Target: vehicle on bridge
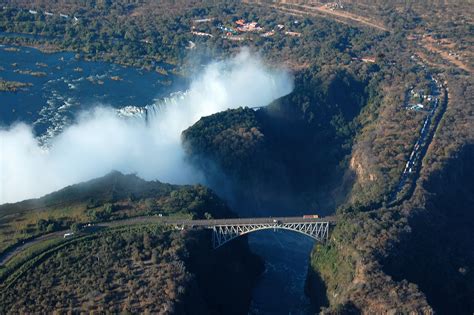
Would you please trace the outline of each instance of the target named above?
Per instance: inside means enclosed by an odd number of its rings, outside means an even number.
[[[320,216],[316,214],[313,214],[309,215],[303,215],[304,220],[305,219],[314,218],[318,219],[316,218],[320,218]]]

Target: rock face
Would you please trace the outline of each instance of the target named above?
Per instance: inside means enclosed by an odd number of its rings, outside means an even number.
[[[357,156],[357,159],[355,155],[351,157],[350,163],[350,167],[355,173],[357,177],[357,181],[361,183],[370,182],[377,180],[377,175],[373,172],[371,172],[367,169],[369,168],[367,164],[362,161],[362,156]]]
[[[417,285],[426,295],[428,301],[437,313],[473,314],[474,310],[474,248],[471,243],[474,238],[474,182],[472,181],[474,152],[474,145],[465,145],[457,157],[449,162],[443,170],[432,176],[425,184],[429,194],[425,209],[413,216],[409,222],[411,229],[410,233],[406,233],[400,242],[383,262],[385,272],[397,280],[405,279]]]
[[[230,110],[206,117],[184,131],[182,137],[190,160],[208,176],[211,187],[218,189],[230,182],[231,195],[238,201],[250,201],[243,208],[255,208],[253,215],[270,208],[276,211],[295,211],[294,215],[303,214],[305,209],[321,212],[331,212],[344,197],[334,193],[341,181],[348,164],[345,158],[350,152],[350,145],[354,137],[358,116],[369,98],[365,89],[366,82],[360,81],[352,74],[345,71],[314,74],[320,69],[308,69],[297,74],[294,92],[257,111],[250,108]]]
[[[376,211],[353,213],[341,216],[328,244],[313,250],[308,282],[308,292],[318,306],[331,306],[325,312],[355,311],[364,313],[413,312],[424,314],[441,313],[471,314],[474,309],[474,280],[472,271],[474,267],[474,250],[472,246],[474,218],[472,208],[474,192],[474,185],[472,181],[474,150],[472,145],[464,145],[453,158],[428,176],[419,180],[419,184],[413,198],[400,205],[387,209],[380,207]]]

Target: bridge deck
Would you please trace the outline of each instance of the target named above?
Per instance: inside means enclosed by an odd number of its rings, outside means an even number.
[[[210,227],[222,225],[235,225],[258,224],[271,224],[276,220],[280,223],[299,223],[322,222],[329,222],[331,225],[336,223],[336,216],[328,216],[320,218],[287,217],[273,217],[239,218],[201,220],[181,219],[176,219],[167,217],[149,216],[145,216],[143,217],[138,217],[110,222],[100,223],[98,225],[110,226],[142,224],[145,223],[158,223],[170,225],[176,225],[193,227]]]
[[[179,227],[199,227],[213,229],[213,230],[220,229],[225,230],[228,228],[237,228],[241,227],[242,230],[249,231],[253,229],[260,229],[255,227],[257,225],[272,225],[272,228],[282,227],[283,225],[294,224],[298,225],[310,223],[328,223],[326,226],[336,223],[336,217],[332,216],[317,218],[289,217],[244,218],[219,219],[203,220],[190,220],[176,219],[168,217],[161,217],[157,216],[144,216],[106,222],[101,222],[89,227],[85,227],[84,231],[88,233],[100,230],[102,228],[110,228],[128,225],[148,224],[149,223],[170,225],[171,226],[175,225]],[[46,240],[57,238],[63,239],[63,234],[72,231],[62,230],[31,239],[8,251],[0,255],[0,266],[5,264],[11,257],[33,245]],[[275,224],[274,220],[278,221]]]
[[[194,220],[187,222],[185,221],[181,223],[181,226],[202,227],[213,230],[212,239],[213,247],[217,248],[242,235],[261,230],[272,229],[281,229],[295,231],[306,235],[318,241],[324,242],[328,239],[329,231],[329,226],[335,222],[335,217],[315,218],[291,217],[271,217],[267,218],[253,218],[231,219],[209,220]]]
[[[141,217],[138,217],[114,221],[110,222],[98,223],[97,226],[106,226],[110,227],[124,225],[131,225],[149,223],[154,223],[170,225],[175,225],[189,227],[196,227],[211,228],[215,226],[236,225],[265,224],[273,224],[275,219],[280,223],[300,223],[323,222],[328,222],[331,224],[335,224],[337,220],[335,216],[330,216],[319,218],[288,217],[281,217],[239,218],[219,219],[203,220],[177,219],[168,217],[150,216],[145,216]]]
[[[198,226],[209,227],[223,225],[237,225],[260,224],[271,224],[275,222],[275,220],[280,223],[301,223],[320,222],[324,222],[335,223],[337,219],[333,216],[326,216],[328,217],[316,218],[290,217],[276,217],[254,218],[240,218],[222,219],[200,220],[164,220],[165,223],[169,224],[173,224],[187,226]]]

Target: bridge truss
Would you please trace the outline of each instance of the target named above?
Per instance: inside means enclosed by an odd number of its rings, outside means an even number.
[[[318,241],[325,241],[328,239],[329,231],[329,222],[302,222],[290,223],[275,222],[271,223],[245,224],[220,225],[210,226],[213,231],[212,240],[214,249],[218,248],[230,241],[242,235],[261,230],[272,229],[281,229],[295,231],[306,235]]]

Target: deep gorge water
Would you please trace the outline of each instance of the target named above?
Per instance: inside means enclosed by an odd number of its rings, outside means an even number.
[[[24,122],[32,126],[39,139],[45,140],[61,132],[62,128],[71,123],[79,112],[89,109],[99,104],[120,108],[127,106],[146,107],[182,87],[183,80],[172,76],[164,76],[157,73],[103,62],[89,62],[75,59],[74,54],[68,52],[49,54],[43,53],[33,48],[24,47],[0,46],[0,76],[3,80],[30,83],[34,85],[16,92],[0,92],[0,127],[5,128],[17,122]],[[310,252],[313,245],[313,240],[296,232],[278,231],[261,231],[249,235],[249,243],[252,250],[265,259],[265,272],[260,278],[252,294],[251,314],[311,314],[310,302],[303,293]],[[25,72],[42,72],[34,76]]]
[[[314,241],[305,235],[294,232],[278,230],[267,230],[251,233],[248,238],[251,250],[265,259],[265,270],[258,282],[252,294],[253,299],[250,309],[250,314],[263,314],[268,315],[272,314],[299,315],[314,314],[309,300],[304,293],[304,289],[310,253],[314,243]]]

